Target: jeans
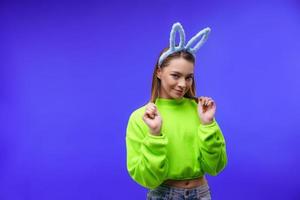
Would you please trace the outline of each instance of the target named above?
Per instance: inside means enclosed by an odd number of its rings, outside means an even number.
[[[195,188],[189,189],[180,188],[164,185],[163,184],[154,189],[149,190],[147,194],[147,200],[211,200],[211,196],[208,184],[202,185]]]

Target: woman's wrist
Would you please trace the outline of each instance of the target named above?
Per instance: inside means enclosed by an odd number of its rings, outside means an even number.
[[[213,119],[209,120],[202,120],[202,124],[204,125],[208,125],[213,123]]]
[[[156,130],[157,129],[150,129],[150,133],[155,136],[160,136],[161,134],[160,129]]]

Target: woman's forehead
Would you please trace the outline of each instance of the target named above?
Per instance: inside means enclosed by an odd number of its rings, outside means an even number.
[[[165,67],[165,70],[169,72],[173,71],[174,72],[178,72],[182,74],[189,74],[193,73],[194,69],[194,65],[193,63],[188,61],[184,59],[172,59],[167,67]]]

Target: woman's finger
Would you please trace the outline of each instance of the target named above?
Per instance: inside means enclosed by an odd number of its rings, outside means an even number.
[[[213,105],[214,103],[214,101],[212,100],[208,100],[208,105]]]
[[[150,113],[154,112],[154,110],[150,108],[149,107],[146,111]]]
[[[154,107],[150,107],[149,109],[154,112],[156,111],[156,108]]]
[[[214,102],[212,98],[210,97],[204,97],[204,105],[207,106],[211,105],[212,103],[210,102]]]
[[[148,118],[152,119],[156,116],[155,115],[152,111],[147,111],[146,110],[145,115],[149,117]]]
[[[202,105],[204,104],[204,97],[203,96],[199,97],[198,103],[199,101],[201,106]]]
[[[156,110],[155,109],[151,109],[150,112],[153,116],[154,115],[156,114]]]
[[[208,104],[208,98],[206,96],[204,100],[204,105],[207,106]]]
[[[155,112],[157,108],[156,108],[155,104],[149,103],[146,108],[148,110]]]

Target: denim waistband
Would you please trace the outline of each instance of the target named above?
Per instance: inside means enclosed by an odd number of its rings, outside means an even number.
[[[186,191],[193,192],[200,192],[205,191],[209,189],[209,186],[206,182],[205,184],[198,186],[194,188],[183,188],[175,187],[163,184],[162,184],[155,189],[157,190],[164,191],[168,191],[172,190],[179,193],[185,193]]]

